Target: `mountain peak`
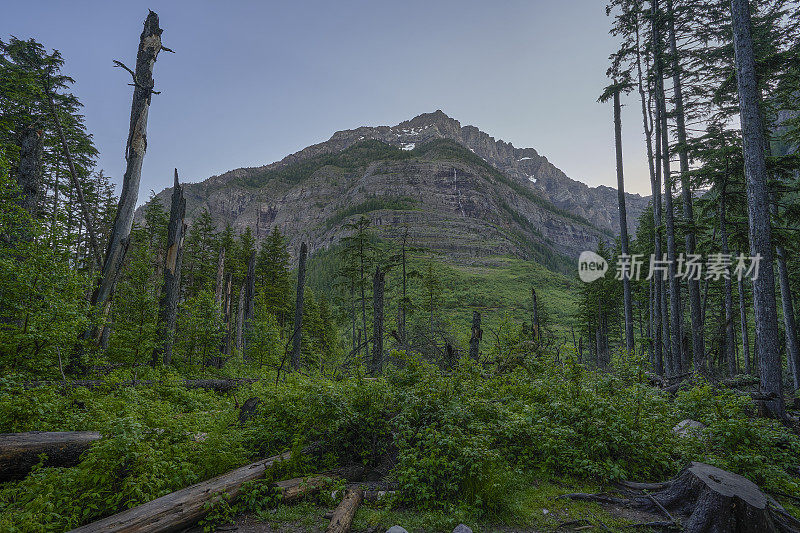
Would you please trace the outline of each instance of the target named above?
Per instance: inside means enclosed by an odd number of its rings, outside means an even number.
[[[461,129],[461,125],[459,121],[450,117],[438,108],[436,111],[429,113],[424,113],[404,122],[400,123],[397,127],[402,128],[408,128],[423,129],[427,127],[435,127],[439,129],[441,133],[457,131]]]

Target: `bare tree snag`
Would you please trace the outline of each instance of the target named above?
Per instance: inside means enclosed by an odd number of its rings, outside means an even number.
[[[342,501],[337,507],[326,530],[326,533],[349,533],[354,516],[364,497],[364,493],[362,489],[358,488],[350,491],[345,495]]]
[[[137,54],[135,73],[118,61],[116,64],[132,73],[134,90],[132,102],[129,133],[125,154],[127,164],[123,179],[122,189],[114,222],[107,249],[100,282],[92,297],[92,303],[101,306],[110,298],[119,272],[122,268],[133,222],[134,212],[138,198],[142,166],[147,144],[146,132],[149,108],[154,85],[153,70],[159,52],[163,49],[161,38],[162,31],[157,14],[150,11],[145,21]]]
[[[79,463],[81,455],[89,449],[90,445],[101,438],[100,433],[91,431],[57,432],[32,432],[0,434],[0,482],[23,479],[39,461],[40,454],[46,454],[45,466],[71,467]]]
[[[297,284],[297,290],[295,312],[292,341],[291,363],[292,369],[298,369],[300,364],[301,347],[302,337],[302,320],[304,300],[305,270],[306,269],[307,247],[305,241],[301,245],[299,260]]]
[[[731,13],[743,148],[748,210],[750,255],[760,257],[759,275],[753,282],[756,342],[761,381],[761,393],[774,398],[765,404],[772,416],[783,420],[785,415],[782,382],[782,369],[778,338],[774,272],[773,268],[772,235],[770,219],[765,152],[766,145],[763,130],[763,117],[760,104],[760,91],[757,81],[754,50],[751,34],[751,20],[748,0],[731,0]]]
[[[470,343],[470,358],[473,360],[477,360],[479,356],[479,349],[482,336],[481,321],[481,314],[477,311],[473,311],[473,316]]]
[[[377,265],[373,279],[373,346],[370,370],[371,374],[374,375],[382,373],[383,365],[383,347],[384,325],[384,302],[385,272],[382,271]]]
[[[231,501],[238,497],[244,483],[262,478],[270,467],[279,461],[289,460],[291,452],[285,453],[262,460],[172,493],[90,524],[74,529],[71,533],[133,533],[138,532],[159,533],[180,530],[195,523],[208,513],[205,503],[215,497],[224,497]]]
[[[159,305],[159,326],[158,339],[162,342],[153,349],[152,366],[154,367],[160,362],[167,366],[171,363],[177,315],[177,309],[180,292],[180,282],[183,246],[183,242],[186,230],[185,217],[186,201],[183,195],[183,189],[178,180],[178,172],[175,168],[167,242],[167,252],[165,257],[164,278]]]

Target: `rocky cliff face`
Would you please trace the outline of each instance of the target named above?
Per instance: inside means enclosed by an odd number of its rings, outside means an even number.
[[[220,228],[229,223],[239,234],[248,226],[260,241],[277,225],[295,248],[304,239],[313,251],[333,245],[342,237],[345,224],[364,213],[386,238],[397,236],[408,227],[415,242],[460,260],[491,255],[509,255],[536,260],[554,268],[565,271],[581,251],[594,248],[600,239],[608,240],[618,231],[616,190],[607,187],[591,188],[568,177],[531,148],[519,149],[493,138],[472,126],[464,127],[438,110],[394,126],[364,127],[335,133],[328,141],[308,147],[268,166],[234,170],[185,187],[189,222],[206,208]],[[628,213],[632,228],[647,199],[628,194]],[[159,193],[156,199],[167,205],[170,189]]]

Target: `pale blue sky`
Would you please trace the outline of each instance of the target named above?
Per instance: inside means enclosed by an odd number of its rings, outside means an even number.
[[[160,15],[164,43],[177,53],[160,55],[155,69],[156,91],[151,108],[140,201],[171,184],[173,167],[178,167],[182,180],[198,181],[234,168],[267,164],[313,143],[328,139],[334,131],[366,125],[391,125],[438,108],[465,125],[471,124],[518,147],[533,147],[571,177],[593,185],[616,183],[610,105],[595,103],[606,81],[607,57],[614,47],[602,0],[452,1],[241,1],[70,1],[14,2],[3,7],[0,36],[34,37],[49,48],[58,48],[66,59],[65,72],[77,79],[73,90],[83,102],[88,127],[100,151],[99,165],[118,182],[124,171],[124,147],[129,120],[131,89],[127,72],[112,68],[112,58],[133,66],[138,39],[148,7]],[[649,193],[638,107],[632,94],[622,120],[628,192]]]

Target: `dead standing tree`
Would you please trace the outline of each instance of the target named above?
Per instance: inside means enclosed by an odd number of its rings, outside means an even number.
[[[153,70],[158,54],[162,50],[173,52],[162,45],[161,38],[162,30],[159,26],[158,14],[150,11],[145,21],[138,48],[135,72],[119,61],[114,61],[115,65],[127,70],[132,76],[134,90],[132,102],[129,134],[126,146],[125,156],[127,164],[117,210],[105,257],[100,281],[92,297],[92,303],[102,309],[104,317],[108,311],[108,306],[127,251],[140,184],[142,165],[147,146],[146,133],[151,94],[159,94],[154,90]]]
[[[162,344],[156,346],[153,351],[152,366],[156,366],[160,360],[167,366],[171,363],[177,313],[177,307],[180,294],[180,280],[184,237],[186,232],[186,225],[184,221],[186,208],[186,201],[183,195],[183,189],[178,181],[178,172],[175,168],[174,180],[168,229],[167,250],[165,260],[164,279],[159,306],[159,332],[158,337]]]

